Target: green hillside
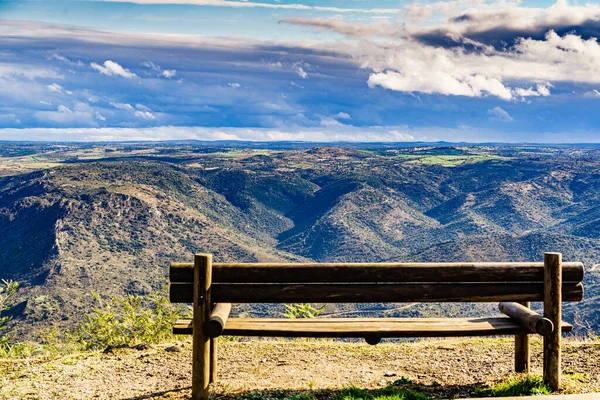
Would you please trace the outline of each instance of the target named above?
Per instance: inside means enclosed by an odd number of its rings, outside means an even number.
[[[565,260],[582,261],[586,264],[585,299],[581,304],[567,307],[567,320],[577,317],[600,332],[600,314],[597,309],[600,293],[600,271],[597,267],[600,250],[600,193],[600,150],[563,147],[532,149],[516,146],[402,148],[352,147],[270,147],[246,149],[225,144],[163,143],[120,146],[99,144],[26,147],[21,152],[14,143],[0,162],[0,227],[5,234],[0,236],[0,277],[21,282],[20,303],[12,309],[14,329],[27,336],[48,325],[71,326],[90,309],[92,290],[106,295],[155,291],[167,282],[168,262],[189,260],[194,252],[212,252],[217,261],[266,261],[289,260],[340,261],[514,261],[541,260],[544,251],[561,251]],[[328,306],[327,312],[384,313],[395,315],[489,313],[496,305],[461,306],[460,310],[450,305],[418,305],[401,308],[396,305]],[[462,162],[442,163],[432,162],[431,157],[460,157]],[[277,311],[263,306],[241,310],[263,314]]]

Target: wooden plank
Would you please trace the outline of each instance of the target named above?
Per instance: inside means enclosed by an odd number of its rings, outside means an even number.
[[[560,328],[562,316],[562,294],[561,290],[562,282],[561,278],[562,258],[561,253],[544,253],[545,270],[544,291],[544,316],[552,321],[556,329],[549,335],[544,337],[544,345],[543,376],[544,382],[554,391],[559,390],[561,383],[561,330]]]
[[[536,313],[529,308],[529,304],[527,307],[523,305],[513,302],[500,302],[499,309],[502,313],[518,321],[532,332],[536,333],[543,336],[547,336],[553,332],[554,328],[553,322]]]
[[[543,283],[454,283],[452,284],[292,284],[288,285],[266,284],[212,284],[212,301],[220,303],[358,303],[381,302],[489,302],[512,301],[544,301]],[[192,301],[193,285],[182,283],[170,283],[170,301],[176,303],[188,303]],[[563,301],[580,301],[584,295],[581,283],[570,283],[563,285]]]
[[[341,318],[287,319],[229,318],[222,335],[291,337],[356,337],[360,338],[379,337],[445,337],[468,336],[503,335],[522,333],[526,334],[531,332],[517,322],[507,317],[499,318]],[[187,319],[177,320],[173,330],[175,334],[191,334],[191,320]],[[563,332],[572,332],[572,325],[563,322],[562,326]]]
[[[191,335],[193,332],[193,323],[192,319],[178,319],[174,324],[172,330],[173,330],[173,334],[182,334]]]
[[[213,282],[218,283],[314,283],[367,282],[529,282],[543,282],[544,266],[540,262],[510,263],[485,262],[487,263],[292,263],[213,263]],[[170,282],[193,282],[192,270],[193,264],[185,263],[172,263],[170,269]],[[564,282],[581,282],[584,274],[583,264],[578,262],[564,263]]]

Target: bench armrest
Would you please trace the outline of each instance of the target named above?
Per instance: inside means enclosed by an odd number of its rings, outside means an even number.
[[[214,338],[220,336],[222,333],[230,313],[232,307],[231,303],[217,303],[213,308],[209,319],[206,324],[206,333],[208,337]]]
[[[506,315],[520,322],[521,324],[532,332],[536,333],[542,336],[547,336],[553,332],[555,327],[552,321],[536,313],[527,307],[515,302],[499,302],[499,310]]]

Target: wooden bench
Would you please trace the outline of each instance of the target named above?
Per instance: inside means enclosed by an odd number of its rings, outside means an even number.
[[[573,326],[561,321],[561,301],[580,301],[583,296],[583,265],[577,262],[563,263],[561,253],[545,253],[544,262],[506,263],[319,263],[307,264],[213,263],[211,254],[197,254],[193,263],[172,263],[170,269],[170,302],[193,304],[193,319],[179,320],[174,324],[174,334],[193,334],[192,398],[206,400],[210,383],[216,380],[216,340],[220,335],[297,337],[365,338],[368,343],[376,344],[383,338],[515,335],[515,368],[517,372],[530,372],[529,334],[536,333],[544,336],[544,382],[554,389],[559,388],[561,375],[560,358],[561,332],[570,332]],[[507,317],[481,318],[333,318],[299,319],[228,318],[232,303],[366,303],[370,302],[500,302],[499,308]],[[529,308],[530,301],[543,301],[544,316],[538,315]]]

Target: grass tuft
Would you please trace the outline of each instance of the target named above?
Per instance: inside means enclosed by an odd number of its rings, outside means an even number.
[[[482,395],[493,397],[527,396],[536,395],[547,395],[552,393],[547,386],[543,383],[542,377],[538,376],[528,376],[528,377],[513,379],[499,383],[489,388],[481,389],[476,387],[476,392]]]

